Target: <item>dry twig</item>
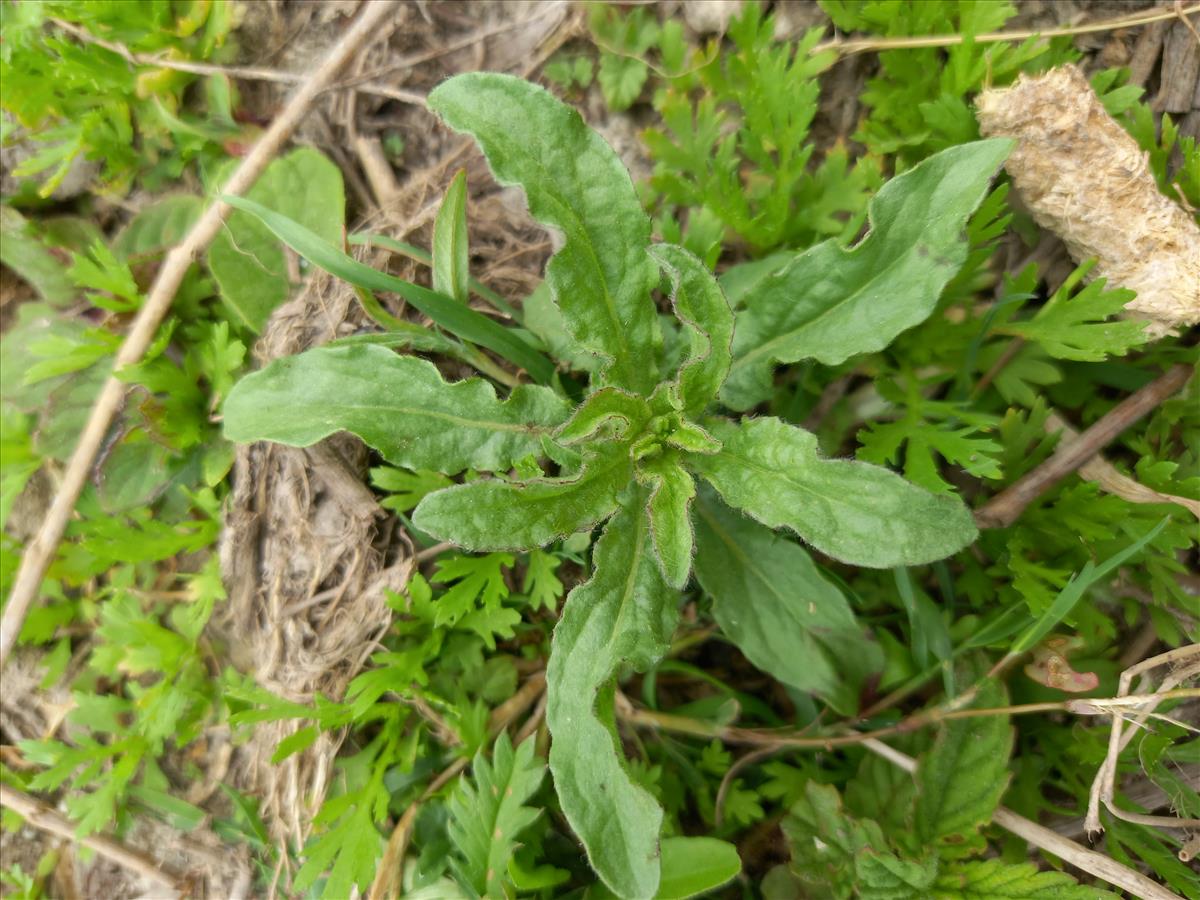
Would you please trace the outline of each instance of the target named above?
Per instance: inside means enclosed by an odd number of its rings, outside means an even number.
[[[1079,435],[1077,440],[1059,448],[1050,458],[989,501],[974,514],[980,528],[997,528],[1010,526],[1033,501],[1063,478],[1078,469],[1127,429],[1151,412],[1185,385],[1193,373],[1192,367],[1180,363],[1120,403],[1089,428]]]
[[[106,381],[96,401],[63,476],[62,482],[37,535],[27,546],[0,625],[0,670],[8,659],[24,621],[32,605],[109,428],[124,399],[127,386],[113,374]],[[300,124],[317,96],[330,85],[341,68],[377,33],[380,25],[396,8],[395,0],[377,0],[369,5],[290,100],[223,187],[226,194],[238,196],[250,188]],[[114,362],[114,373],[142,360],[190,265],[208,246],[222,226],[231,208],[217,201],[209,207],[181,244],[169,253]]]
[[[147,855],[111,838],[95,835],[79,838],[76,834],[76,825],[64,816],[32,796],[0,783],[0,805],[16,812],[30,824],[37,828],[88,848],[107,859],[150,881],[163,886],[179,894],[187,894],[187,879],[183,876],[166,870]]]

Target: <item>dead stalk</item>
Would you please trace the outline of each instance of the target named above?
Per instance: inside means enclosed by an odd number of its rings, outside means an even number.
[[[60,541],[110,425],[122,404],[127,386],[111,375],[101,390],[39,532],[27,546],[0,625],[0,670],[5,665]],[[383,21],[396,10],[396,0],[377,0],[365,5],[362,14],[290,100],[223,187],[226,194],[239,196],[251,187],[305,117],[314,101],[333,81],[338,72],[377,33]],[[114,372],[141,361],[190,266],[216,236],[231,208],[217,201],[210,206],[182,243],[169,253],[116,358]]]
[[[150,857],[115,840],[104,836],[93,835],[81,838],[77,837],[75,824],[55,810],[30,795],[0,783],[0,805],[16,812],[34,827],[90,849],[107,859],[155,883],[163,886],[181,895],[187,893],[187,880],[183,876],[167,871]]]

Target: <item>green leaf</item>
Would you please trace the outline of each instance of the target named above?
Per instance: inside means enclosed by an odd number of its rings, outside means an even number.
[[[717,419],[708,424],[714,436],[724,444],[720,453],[710,456],[692,455],[688,459],[689,466],[712,483],[727,503],[746,512],[770,528],[788,527],[821,552],[850,564],[874,567],[923,564],[949,556],[974,541],[977,533],[970,511],[955,497],[932,494],[903,480],[893,472],[861,462],[818,458],[816,436],[773,417],[734,423]]]
[[[208,263],[234,324],[256,333],[260,332],[272,311],[287,298],[290,289],[286,256],[280,242],[282,238],[253,216],[235,211],[217,235],[208,251]],[[318,151],[310,148],[300,148],[273,161],[246,195],[246,199],[300,225],[326,244],[340,245],[344,223],[345,199],[341,173],[337,166]]]
[[[663,812],[650,794],[629,777],[616,735],[612,684],[624,664],[643,672],[665,654],[678,617],[676,593],[664,582],[650,546],[649,523],[643,511],[646,500],[644,489],[637,489],[607,525],[595,548],[593,576],[569,594],[554,635],[547,675],[548,702],[546,718],[552,737],[550,765],[563,813],[585,847],[592,867],[615,894],[632,897],[654,897],[660,881],[659,841]]]
[[[428,470],[408,471],[388,466],[382,466],[369,469],[371,484],[378,489],[388,492],[389,496],[380,502],[382,507],[400,512],[407,512],[412,509],[427,495],[437,490],[451,486],[453,482],[442,474]]]
[[[858,711],[860,690],[868,677],[883,668],[883,657],[878,645],[867,640],[841,591],[823,576],[803,548],[725,506],[709,489],[703,489],[696,505],[696,577],[713,600],[713,614],[721,628],[755,666],[796,689],[820,695],[844,715]]]
[[[585,399],[554,437],[558,442],[568,446],[589,440],[607,438],[620,440],[637,434],[651,417],[651,409],[644,398],[618,388],[608,387],[595,392]],[[597,437],[604,428],[602,438]]]
[[[1110,317],[1119,314],[1136,293],[1127,289],[1106,290],[1104,277],[1093,281],[1071,299],[1066,296],[1077,279],[1072,276],[1046,303],[1031,320],[1008,324],[1002,331],[1018,335],[1039,345],[1053,358],[1086,361],[1102,361],[1113,355],[1123,356],[1132,348],[1147,342],[1148,336],[1144,334],[1146,322],[1134,319],[1109,321]],[[1074,273],[1082,276],[1092,267],[1087,265]]]
[[[651,254],[668,273],[673,283],[672,302],[675,313],[683,324],[687,335],[687,354],[677,377],[684,413],[690,416],[698,415],[717,395],[729,371],[734,323],[732,312],[718,282],[697,258],[681,247],[661,244],[651,248]]]
[[[536,549],[529,553],[528,564],[521,589],[528,596],[530,607],[534,610],[544,608],[556,613],[559,599],[563,596],[564,585],[555,573],[562,561],[552,554]]]
[[[639,467],[638,478],[651,490],[647,505],[653,549],[665,581],[674,588],[681,589],[687,582],[692,566],[694,538],[690,509],[696,490],[693,477],[670,456],[661,456],[643,462]]]
[[[981,861],[952,863],[943,868],[932,888],[931,900],[1116,900],[1120,895],[1092,886],[1082,886],[1066,873],[1051,871],[1040,871],[1033,865],[1025,863],[1006,863],[997,859]]]
[[[492,479],[476,481],[442,490],[425,497],[414,512],[413,520],[416,527],[441,540],[448,540],[468,550],[524,550],[541,546],[591,527],[611,515],[617,505],[617,496],[628,483],[632,474],[627,448],[617,445],[608,445],[585,457],[583,470],[574,477],[541,479],[521,483]]]
[[[741,872],[741,862],[736,848],[728,842],[709,837],[671,837],[661,840],[661,879],[655,900],[679,900],[700,895],[726,884]]]
[[[169,195],[141,210],[115,237],[112,243],[112,250],[122,259],[128,260],[134,257],[141,257],[172,248],[186,237],[187,233],[203,213],[204,203],[199,197],[187,195]]]
[[[648,67],[644,61],[637,59],[606,52],[601,55],[597,79],[601,87],[605,101],[611,110],[619,112],[629,108],[639,97],[648,77]]]
[[[722,391],[722,400],[733,409],[748,409],[769,396],[773,364],[812,358],[833,366],[854,355],[881,350],[903,331],[923,321],[933,311],[941,291],[966,260],[969,247],[965,231],[968,218],[986,195],[988,184],[1013,145],[1006,139],[973,142],[945,150],[887,183],[870,203],[871,232],[849,251],[832,239],[807,250],[754,286],[737,318],[731,374]]]
[[[470,134],[478,141],[499,183],[522,185],[533,218],[561,233],[565,242],[547,265],[546,279],[576,341],[608,362],[607,379],[612,384],[646,394],[658,380],[653,364],[659,340],[657,316],[649,295],[659,276],[645,250],[650,241],[650,223],[640,204],[629,175],[615,152],[570,108],[536,85],[508,75],[480,72],[457,75],[430,92],[427,104],[453,128]]]
[[[452,473],[466,469],[505,470],[521,457],[540,453],[541,439],[566,417],[568,406],[546,387],[520,386],[505,400],[500,402],[490,384],[478,378],[447,384],[431,363],[368,344],[319,348],[276,361],[239,381],[224,404],[224,436],[239,443],[263,440],[304,447],[342,430],[356,434],[394,465]]]
[[[14,209],[7,205],[0,205],[0,261],[24,279],[49,303],[56,306],[63,306],[71,302],[77,293],[74,282],[67,276],[62,262],[40,239],[33,225]]]
[[[395,292],[448,331],[463,339],[491,350],[526,370],[537,382],[546,383],[552,378],[554,367],[548,360],[508,329],[465,305],[443,295],[376,270],[355,260],[317,234],[288,218],[245,198],[222,196],[222,200],[230,205],[253,214],[281,240],[315,265],[352,284],[370,291]]]
[[[506,896],[504,885],[509,863],[517,847],[517,836],[538,817],[538,810],[524,804],[537,792],[545,773],[545,766],[535,756],[535,739],[528,738],[514,750],[506,732],[502,732],[494,746],[490,764],[482,749],[475,757],[472,767],[473,780],[464,776],[447,804],[450,817],[448,832],[461,858],[453,863],[457,875],[479,894],[494,897]]]
[[[1009,782],[1008,764],[1013,744],[1013,730],[1007,715],[984,715],[951,720],[943,724],[932,748],[921,757],[916,776],[918,792],[915,820],[916,835],[923,844],[937,847],[943,857],[960,856],[980,847],[979,828],[990,821]],[[986,679],[980,687],[976,698],[969,708],[993,708],[1005,705],[1007,697],[1003,687],[993,679]]]
[[[466,170],[462,169],[456,173],[449,186],[435,221],[432,251],[433,289],[462,303],[467,303],[470,288],[469,277],[468,235],[466,217]]]

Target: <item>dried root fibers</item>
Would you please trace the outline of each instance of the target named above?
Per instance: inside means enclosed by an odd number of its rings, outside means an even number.
[[[977,100],[977,114],[983,134],[1015,138],[1018,144],[1005,165],[1020,195],[1038,223],[1061,237],[1076,263],[1095,256],[1098,261],[1091,275],[1105,277],[1110,286],[1130,288],[1138,293],[1126,310],[1149,321],[1148,334],[1157,337],[1200,322],[1200,230],[1193,216],[1159,191],[1146,157],[1129,134],[1105,110],[1083,74],[1075,66],[1064,66],[1037,76],[1022,76],[1013,87],[984,92]]]

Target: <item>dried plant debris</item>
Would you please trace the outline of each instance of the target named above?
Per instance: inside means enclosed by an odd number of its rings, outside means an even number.
[[[1134,289],[1138,296],[1127,305],[1128,311],[1148,320],[1148,333],[1157,337],[1200,322],[1200,228],[1191,214],[1158,190],[1146,158],[1134,139],[1109,115],[1082,73],[1075,66],[1064,66],[1037,76],[1023,76],[1010,88],[983,92],[976,104],[980,127],[985,135],[1014,137],[1019,143],[1005,164],[1022,198],[1039,224],[1061,237],[1077,263],[1096,256],[1094,275],[1106,277],[1110,286]]]

